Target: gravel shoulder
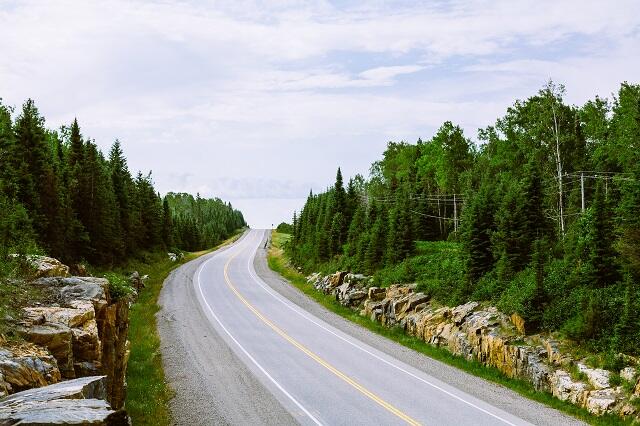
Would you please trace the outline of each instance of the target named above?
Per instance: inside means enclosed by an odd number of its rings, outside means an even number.
[[[309,298],[268,267],[266,259],[267,250],[260,248],[254,260],[254,266],[257,273],[270,287],[303,309],[344,332],[375,348],[388,354],[403,362],[505,411],[532,423],[539,425],[585,425],[581,421],[552,408],[528,399],[505,387],[477,377],[419,353],[359,326],[328,310]]]
[[[296,424],[293,418],[235,354],[210,323],[203,311],[194,291],[193,278],[200,265],[217,252],[227,250],[228,246],[214,253],[203,256],[174,270],[165,281],[159,299],[161,309],[156,315],[158,330],[161,340],[162,360],[166,379],[176,394],[169,403],[174,425],[287,425]]]

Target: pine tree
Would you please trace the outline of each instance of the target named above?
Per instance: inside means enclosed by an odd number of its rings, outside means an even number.
[[[603,184],[600,180],[597,184],[592,207],[592,220],[590,224],[589,234],[589,247],[588,258],[586,268],[586,281],[592,288],[605,287],[614,283],[619,279],[619,273],[617,267],[617,257],[612,245],[614,240],[610,206],[604,192]]]
[[[467,272],[469,285],[474,283],[493,267],[494,260],[491,248],[491,234],[494,228],[493,215],[493,205],[490,197],[488,184],[484,183],[476,194],[472,196],[464,211],[462,220],[464,240],[463,244],[467,258]]]

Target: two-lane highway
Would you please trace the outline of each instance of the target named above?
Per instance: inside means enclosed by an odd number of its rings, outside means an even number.
[[[263,245],[268,231],[251,230],[233,245],[179,267],[167,280],[160,296],[161,312],[157,315],[166,377],[177,392],[170,405],[177,424],[264,424],[385,425],[390,424],[471,425],[580,424],[576,420],[523,398],[508,390],[476,378],[401,347],[328,312],[286,284],[274,278],[283,287],[277,287],[265,264]]]
[[[213,325],[225,338],[229,344],[300,423],[307,424],[416,424],[461,425],[527,424],[521,420],[478,399],[457,390],[360,342],[307,313],[272,290],[256,274],[253,267],[254,256],[263,239],[263,232],[254,230],[232,248],[208,259],[198,269],[195,282],[199,299]]]

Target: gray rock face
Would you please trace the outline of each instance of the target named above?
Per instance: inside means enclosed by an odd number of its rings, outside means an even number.
[[[60,425],[64,424],[93,425],[129,425],[130,421],[125,412],[113,410],[106,400],[106,376],[94,376],[71,380],[47,386],[20,392],[0,400],[0,424],[5,425],[19,424],[24,425]]]

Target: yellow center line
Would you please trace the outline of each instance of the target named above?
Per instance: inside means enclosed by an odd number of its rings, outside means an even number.
[[[313,352],[287,334],[261,313],[250,303],[246,300],[233,284],[228,275],[228,267],[231,262],[239,253],[237,253],[228,259],[224,267],[224,276],[227,285],[245,306],[254,313],[257,317],[274,331],[294,346],[335,375],[378,404],[390,412],[411,425],[420,425],[420,423],[404,413],[389,403],[385,401],[337,369]]]

